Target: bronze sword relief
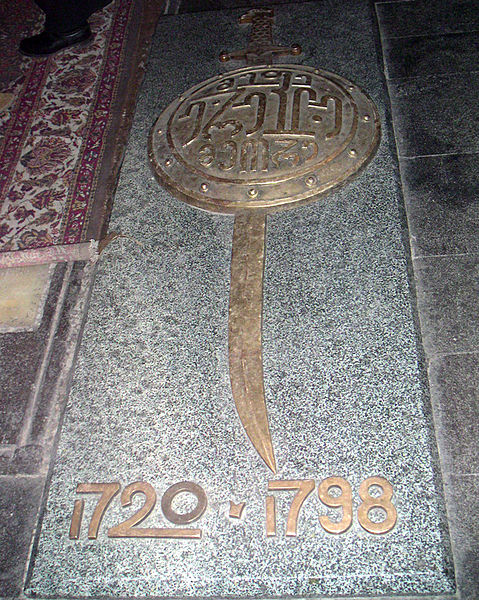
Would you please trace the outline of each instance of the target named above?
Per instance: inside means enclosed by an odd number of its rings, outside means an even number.
[[[294,44],[290,47],[285,47],[274,45],[272,29],[274,17],[274,12],[272,9],[261,8],[257,9],[252,9],[240,17],[239,24],[251,24],[251,29],[249,39],[248,48],[233,52],[221,52],[219,56],[220,61],[225,62],[232,60],[244,60],[248,64],[271,64],[273,61],[273,56],[286,55],[297,55],[301,54],[302,50],[298,44]]]
[[[301,53],[298,45],[287,48],[275,46],[272,39],[272,10],[254,9],[239,19],[252,25],[248,49],[231,53],[221,52],[221,61],[241,58],[253,65],[219,75],[194,86],[169,105],[154,124],[149,137],[149,158],[158,180],[179,199],[203,210],[235,215],[232,251],[229,317],[229,365],[232,393],[240,420],[255,449],[270,469],[276,472],[276,463],[267,414],[263,378],[262,345],[263,276],[265,255],[266,217],[269,212],[288,209],[319,200],[319,196],[344,183],[363,169],[372,158],[380,140],[380,123],[376,107],[366,94],[352,82],[329,72],[303,65],[271,64],[275,55]]]

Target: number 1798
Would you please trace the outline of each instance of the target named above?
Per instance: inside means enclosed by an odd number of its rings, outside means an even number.
[[[364,480],[359,487],[359,496],[362,501],[358,508],[357,515],[359,524],[367,531],[374,534],[383,534],[389,532],[395,525],[397,518],[397,511],[391,501],[393,493],[393,489],[390,483],[384,478],[376,476]],[[351,526],[353,521],[353,511],[352,488],[348,481],[341,477],[334,476],[323,480],[318,487],[318,495],[321,502],[329,507],[342,509],[342,519],[334,522],[330,517],[323,515],[319,516],[319,521],[321,525],[328,533],[339,534],[346,532]],[[297,535],[297,527],[299,512],[305,500],[315,488],[315,480],[285,480],[281,481],[269,481],[268,486],[268,491],[285,491],[296,490],[289,512],[286,525],[286,536],[293,537]],[[274,496],[266,496],[266,535],[270,537],[276,535],[276,501]],[[373,509],[379,509],[386,517],[379,522],[371,520],[369,512]],[[372,488],[376,488],[377,495],[372,496],[370,492]]]
[[[145,538],[200,539],[202,535],[202,529],[183,527],[200,519],[206,511],[207,499],[205,491],[195,482],[179,482],[169,487],[161,498],[161,507],[164,517],[172,524],[180,527],[138,527],[153,511],[157,498],[156,491],[148,482],[137,481],[126,486],[119,497],[122,507],[131,507],[133,497],[138,494],[144,495],[144,503],[133,515],[108,529],[106,534],[111,538]],[[393,489],[391,485],[385,478],[377,476],[368,478],[359,485],[359,496],[361,500],[357,512],[358,523],[371,534],[385,534],[393,528],[397,519],[397,511],[392,503]],[[344,478],[335,476],[322,480],[318,486],[318,495],[321,502],[328,507],[341,509],[341,520],[334,520],[326,515],[319,515],[319,523],[326,532],[333,534],[345,533],[351,527],[353,520],[353,497],[351,485]],[[296,491],[290,506],[286,524],[286,537],[296,537],[299,514],[305,501],[316,487],[315,480],[280,480],[268,482],[268,491]],[[104,515],[113,499],[121,490],[120,482],[110,483],[82,483],[77,486],[77,494],[97,494],[99,498],[91,516],[88,528],[88,539],[96,539]],[[266,537],[276,536],[276,497],[269,494],[266,498]],[[74,506],[69,535],[71,539],[79,539],[84,507],[84,499],[76,499]],[[180,513],[173,509],[173,502],[177,495],[187,493],[195,497],[197,506],[185,513]],[[231,500],[230,518],[240,518],[245,502],[235,505]],[[373,509],[377,510],[375,521],[371,518]],[[377,519],[379,513],[383,520]]]

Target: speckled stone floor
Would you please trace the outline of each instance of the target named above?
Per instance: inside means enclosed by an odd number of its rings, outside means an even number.
[[[159,213],[145,201],[139,205],[133,201],[141,195],[132,159],[125,162],[124,189],[128,188],[130,200],[118,203],[116,217],[119,226],[131,219],[145,228],[131,240],[123,239],[106,250],[97,281],[99,296],[94,294],[80,361],[52,477],[48,477],[51,443],[58,428],[76,345],[90,289],[91,269],[84,275],[83,265],[57,267],[37,340],[38,350],[23,378],[25,392],[16,394],[11,382],[20,381],[22,334],[9,334],[10,375],[4,380],[11,399],[7,409],[13,433],[20,428],[27,443],[19,449],[11,442],[3,445],[0,503],[1,545],[8,550],[1,557],[0,595],[17,597],[22,591],[29,544],[39,516],[44,525],[33,554],[41,558],[29,573],[28,593],[96,597],[132,594],[134,577],[145,575],[135,594],[148,595],[149,560],[125,556],[119,545],[85,542],[66,548],[64,530],[55,529],[54,518],[66,525],[72,510],[72,476],[89,478],[101,465],[104,480],[148,479],[160,487],[164,485],[159,466],[179,481],[185,472],[184,450],[193,451],[198,441],[187,434],[177,452],[172,442],[158,457],[160,437],[145,445],[141,437],[154,423],[150,394],[160,387],[173,393],[179,384],[195,397],[196,431],[204,429],[208,394],[188,374],[194,366],[220,394],[228,382],[211,374],[224,364],[224,357],[213,350],[224,341],[225,294],[227,290],[227,251],[231,225],[226,217],[213,217],[177,205],[148,180],[145,193],[161,198]],[[473,108],[478,91],[474,70],[477,60],[478,2],[433,3],[414,0],[371,4],[359,1],[349,3],[347,15],[335,15],[335,2],[322,6],[322,24],[328,14],[337,26],[348,22],[352,31],[370,9],[378,59],[383,59],[391,105],[411,247],[410,273],[428,373],[439,465],[434,456],[434,438],[425,432],[415,449],[436,476],[431,488],[420,487],[419,493],[440,490],[443,479],[459,599],[477,600],[479,593],[479,529],[476,523],[479,476],[477,444],[479,424],[477,349],[477,227],[478,213],[476,135],[478,120]],[[343,225],[339,212],[311,207],[303,212],[299,225],[276,217],[269,227],[283,230],[292,254],[281,249],[281,235],[268,237],[268,254],[277,260],[294,255],[294,240],[314,241],[307,231],[318,228],[333,265],[342,225],[352,231],[358,214],[367,208],[368,197],[353,207]],[[300,273],[289,272],[289,261],[279,272],[267,266],[266,303],[285,309],[283,317],[270,320],[271,338],[265,333],[265,355],[271,369],[270,389],[280,398],[281,394],[275,387],[275,342],[279,325],[288,331],[283,352],[296,329],[289,297],[282,294],[288,287],[304,291]],[[396,585],[380,586],[372,576],[370,589],[321,588],[330,594],[403,594],[452,593],[446,538],[434,548],[441,548],[442,584],[428,589],[404,585],[398,576]],[[321,65],[355,79],[365,77],[364,88],[372,86],[369,62],[355,63],[346,42],[338,52],[324,52]],[[134,409],[140,442],[126,453],[121,440],[129,397],[144,398]],[[356,486],[355,459],[376,468],[375,457],[346,452],[354,443],[351,427],[338,435],[346,453],[338,452],[338,461],[350,460],[351,482]],[[170,352],[159,355],[145,340],[158,338],[154,319],[139,319],[136,307],[163,318]],[[224,455],[210,442],[203,442],[191,476],[205,474],[215,458]],[[196,323],[190,333],[205,351],[192,355],[184,350],[191,344],[174,344],[183,319]],[[189,268],[181,280],[171,281],[171,262],[161,263],[157,255],[171,251]],[[232,488],[216,473],[211,473],[213,503],[219,509]],[[197,301],[189,297],[171,313],[171,301],[183,286],[195,285],[203,291]],[[169,409],[165,423],[170,431],[190,431],[178,411]],[[213,417],[231,441],[237,435],[227,409]],[[295,419],[281,403],[270,412],[274,423]],[[392,260],[375,248],[374,257],[386,258],[397,276],[404,271],[396,252]],[[213,297],[216,301],[216,316],[205,329],[202,316]],[[281,453],[285,478],[304,474]],[[428,522],[423,555],[428,556],[434,531],[446,531]],[[110,594],[105,589],[105,570],[99,561],[115,565]],[[215,278],[201,276],[203,266],[215,255]],[[339,548],[325,538],[326,555],[344,560]],[[364,196],[364,180],[358,179],[351,190],[358,203]],[[90,575],[80,547],[91,554],[90,566],[98,564],[98,577]],[[163,95],[142,101],[147,110],[159,110]],[[243,457],[245,441],[237,439],[234,461],[256,460]],[[211,519],[202,526],[221,535],[221,521]],[[245,544],[251,543],[244,521],[235,527]],[[416,456],[409,450],[398,465],[418,465]],[[68,561],[77,558],[86,569],[83,580]],[[389,241],[397,238],[393,221],[383,222]],[[147,368],[154,363],[167,377],[160,382]],[[71,571],[60,581],[46,574],[61,573],[60,561]],[[323,215],[337,224],[333,236],[324,226]],[[160,222],[173,237],[159,235],[154,223]],[[411,414],[403,414],[409,424],[404,443],[413,432]],[[304,523],[311,526],[313,515],[305,505]],[[421,423],[428,422],[427,403],[422,403]],[[46,512],[43,508],[44,486],[50,491]],[[247,495],[251,483],[244,477],[241,489]],[[164,559],[150,543],[151,551],[161,565]],[[333,302],[325,315],[337,320]],[[238,565],[248,561],[248,551],[237,557]],[[179,370],[172,358],[188,360]],[[110,414],[105,426],[101,416],[106,406]],[[156,60],[159,73],[168,56]],[[340,196],[336,204],[347,206],[347,196]],[[362,245],[348,249],[359,257]],[[351,546],[360,529],[352,527]],[[321,42],[338,44],[338,35]],[[317,309],[329,306],[326,294]],[[414,556],[414,526],[409,541]],[[91,414],[87,424],[84,417],[87,403]],[[189,11],[187,1],[174,9]],[[335,295],[345,294],[340,280]],[[175,575],[178,561],[167,568]],[[383,189],[396,189],[389,179]],[[379,205],[386,211],[389,195]],[[191,560],[180,552],[177,561]],[[133,330],[145,334],[128,338]],[[358,546],[369,547],[363,536]],[[314,338],[314,327],[304,333]],[[174,85],[189,87],[182,79]],[[112,291],[101,297],[101,288]],[[113,358],[102,362],[102,353]],[[373,447],[383,453],[387,446]],[[133,365],[125,372],[122,363]],[[340,361],[329,372],[340,369]]]

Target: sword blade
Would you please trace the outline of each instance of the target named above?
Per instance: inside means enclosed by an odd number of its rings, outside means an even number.
[[[262,305],[265,250],[266,216],[258,213],[248,212],[236,216],[234,226],[231,271],[231,283],[229,313],[229,368],[233,396],[238,414],[245,430],[254,447],[269,468],[275,473],[276,465],[269,427],[264,391],[262,353]]]

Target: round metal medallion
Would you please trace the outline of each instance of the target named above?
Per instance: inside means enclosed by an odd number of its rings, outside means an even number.
[[[332,73],[299,65],[274,65],[274,67],[248,67],[220,75],[196,85],[168,106],[153,126],[149,140],[149,157],[157,177],[173,194],[192,205],[211,211],[231,214],[252,209],[279,210],[313,201],[316,196],[344,182],[363,168],[372,157],[380,139],[380,127],[377,109],[369,97],[354,84]]]

